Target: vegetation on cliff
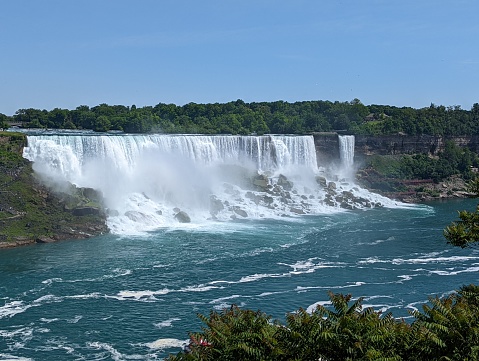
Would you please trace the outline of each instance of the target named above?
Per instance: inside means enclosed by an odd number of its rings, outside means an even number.
[[[106,232],[105,218],[101,210],[98,197],[91,191],[77,188],[71,185],[66,186],[62,192],[54,193],[39,182],[35,177],[30,162],[22,157],[22,150],[26,143],[26,138],[24,134],[0,132],[0,247],[5,247],[36,242],[46,242],[63,239],[85,238],[89,236]]]
[[[449,197],[455,195],[467,195],[466,183],[474,179],[477,175],[477,168],[479,164],[479,156],[467,148],[462,148],[456,145],[451,141],[446,141],[444,150],[436,156],[428,154],[377,155],[371,156],[357,174],[358,180],[368,188],[390,196],[404,200],[430,199],[440,197]]]
[[[479,103],[474,104],[470,110],[465,110],[457,106],[449,107],[433,105],[420,109],[382,105],[364,105],[357,98],[349,102],[313,101],[305,101],[290,103],[282,101],[246,103],[240,100],[225,103],[203,104],[189,103],[182,106],[160,103],[154,106],[143,107],[101,104],[93,107],[82,105],[73,110],[55,108],[51,111],[35,109],[20,109],[11,117],[0,114],[0,123],[8,121],[27,127],[36,128],[90,129],[101,132],[112,130],[117,130],[134,133],[156,132],[202,134],[263,134],[268,133],[291,134],[301,134],[314,132],[343,131],[352,134],[378,135],[393,134],[450,136],[479,134]]]

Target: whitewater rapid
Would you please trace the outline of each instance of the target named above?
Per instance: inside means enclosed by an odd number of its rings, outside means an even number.
[[[57,134],[28,135],[28,145],[24,150],[24,157],[32,161],[35,170],[44,181],[59,189],[67,182],[83,187],[93,188],[101,192],[108,211],[108,226],[114,234],[137,234],[163,227],[197,227],[207,224],[242,219],[276,218],[337,212],[347,209],[368,208],[380,206],[397,207],[397,203],[359,187],[352,178],[354,163],[354,136],[340,136],[341,165],[334,167],[328,164],[317,164],[315,145],[312,136],[267,135],[257,136],[159,135],[118,135],[74,134]]]

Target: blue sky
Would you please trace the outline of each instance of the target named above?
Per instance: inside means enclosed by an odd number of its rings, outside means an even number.
[[[21,108],[52,109],[56,107],[73,109],[80,105],[94,106],[101,103],[145,106],[160,103],[221,103],[239,99],[249,102],[284,100],[290,102],[305,100],[348,101],[358,97],[364,104],[384,104],[422,108],[434,103],[448,106],[459,105],[466,109],[479,101],[479,0],[469,0],[201,0],[0,0],[0,113],[11,115]]]

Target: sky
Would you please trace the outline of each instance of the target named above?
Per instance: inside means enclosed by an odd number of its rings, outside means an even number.
[[[470,109],[479,99],[479,0],[164,0],[0,0],[0,113],[11,115],[23,108],[48,109],[59,108],[74,109],[81,105],[95,106],[99,104],[153,106],[159,103],[223,103],[239,99],[250,102],[283,100],[289,102],[313,100],[350,101],[356,98],[366,105],[379,104],[420,108],[435,104]]]

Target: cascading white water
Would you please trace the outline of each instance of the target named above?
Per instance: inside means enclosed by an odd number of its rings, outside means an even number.
[[[132,233],[179,225],[178,216],[180,210],[191,219],[189,226],[212,221],[224,221],[233,219],[294,216],[305,214],[325,213],[346,208],[371,207],[379,203],[387,204],[389,200],[361,189],[354,184],[345,182],[330,184],[327,175],[319,173],[316,157],[313,136],[205,136],[183,135],[73,135],[28,135],[28,146],[24,150],[24,157],[34,162],[34,169],[48,182],[59,183],[67,181],[81,187],[91,187],[102,192],[109,213],[108,224],[114,233]]]
[[[354,135],[339,135],[339,149],[341,164],[342,168],[352,167],[354,163],[354,155],[355,139]]]

